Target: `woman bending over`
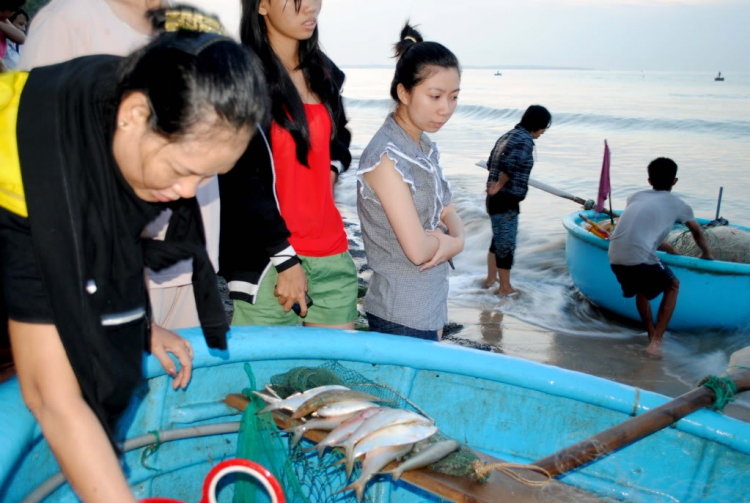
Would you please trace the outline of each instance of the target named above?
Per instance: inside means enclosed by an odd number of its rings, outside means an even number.
[[[2,150],[0,167],[0,279],[8,314],[11,345],[23,398],[40,425],[46,440],[77,495],[85,502],[135,502],[119,464],[111,433],[141,377],[143,350],[149,348],[174,379],[173,387],[186,387],[190,379],[192,350],[187,340],[152,324],[143,265],[157,270],[184,259],[192,259],[200,320],[209,347],[226,348],[226,323],[213,269],[208,258],[195,191],[204,180],[231,169],[246,148],[257,122],[263,119],[268,105],[265,87],[254,56],[244,48],[221,34],[219,22],[191,9],[158,11],[153,16],[157,28],[169,30],[129,57],[88,56],[26,72],[1,73]],[[144,227],[167,206],[174,211],[167,240],[159,242],[140,238]],[[174,354],[182,365],[179,373],[167,352]]]

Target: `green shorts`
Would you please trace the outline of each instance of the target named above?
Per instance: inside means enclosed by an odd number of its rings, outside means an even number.
[[[292,311],[286,312],[274,294],[278,273],[274,267],[270,267],[262,281],[254,304],[239,300],[233,300],[234,310],[232,325],[283,325],[294,326],[303,322],[308,323],[331,325],[342,325],[353,321],[358,317],[357,305],[358,283],[356,267],[349,253],[345,252],[340,254],[324,257],[300,257],[303,269],[308,279],[308,294],[314,303],[309,309],[306,317],[302,318]]]

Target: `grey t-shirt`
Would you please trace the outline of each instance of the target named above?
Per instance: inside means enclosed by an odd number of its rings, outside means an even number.
[[[668,191],[646,190],[631,195],[610,239],[609,254],[610,263],[620,265],[655,264],[659,262],[656,252],[657,248],[665,239],[675,223],[685,223],[694,219],[694,215],[690,206],[675,195]]]
[[[424,133],[418,146],[390,115],[362,153],[356,176],[358,181],[358,198],[357,205],[368,264],[374,272],[365,299],[365,311],[386,320],[419,330],[440,330],[447,322],[448,266],[446,262],[421,272],[418,265],[413,264],[404,253],[378,197],[365,180],[364,174],[380,165],[383,153],[394,162],[396,170],[410,189],[421,224],[425,230],[434,230],[439,223],[442,211],[451,201],[450,185],[444,177],[439,161],[437,146]]]

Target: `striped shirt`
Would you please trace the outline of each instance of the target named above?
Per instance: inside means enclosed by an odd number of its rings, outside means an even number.
[[[447,261],[420,273],[418,265],[413,264],[404,253],[378,197],[365,180],[364,175],[378,167],[384,154],[394,162],[396,170],[410,189],[422,227],[426,230],[434,230],[439,224],[442,211],[451,201],[450,185],[444,177],[439,161],[437,146],[423,133],[418,146],[390,115],[362,153],[358,170],[356,174],[358,182],[358,211],[368,263],[373,273],[365,301],[365,311],[386,320],[419,330],[440,330],[447,322],[448,266]]]
[[[490,154],[487,164],[489,172],[487,183],[488,187],[498,181],[501,173],[505,173],[509,178],[498,194],[513,195],[519,202],[525,199],[528,189],[528,181],[534,162],[533,154],[534,142],[530,132],[519,124],[498,139]]]

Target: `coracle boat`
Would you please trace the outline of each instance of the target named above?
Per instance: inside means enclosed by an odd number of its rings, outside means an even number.
[[[196,502],[205,476],[211,466],[238,453],[237,410],[227,404],[226,397],[248,386],[247,364],[260,388],[275,376],[298,367],[314,368],[332,362],[370,381],[390,387],[432,417],[442,433],[485,455],[525,465],[632,417],[639,418],[668,402],[667,397],[580,373],[501,355],[445,344],[382,334],[307,328],[249,327],[232,329],[228,351],[208,350],[198,328],[180,331],[192,344],[195,352],[193,379],[186,391],[172,391],[170,379],[151,355],[143,361],[147,380],[137,392],[122,421],[120,434],[127,438],[125,449],[141,446],[125,454],[126,473],[137,498],[162,497]],[[717,502],[736,501],[750,491],[750,425],[704,409],[675,422],[675,416],[668,419],[673,425],[568,473],[542,488],[525,486],[496,471],[485,485],[452,475],[429,474],[429,468],[406,473],[395,483],[390,476],[377,476],[368,487],[365,501],[404,503],[432,501],[492,502],[501,501],[540,501]],[[53,477],[59,469],[35,421],[23,405],[16,378],[0,385],[0,501],[11,503],[40,501],[55,502],[76,501],[69,487]],[[350,491],[328,499],[308,498],[315,503],[353,501]],[[228,483],[219,495],[219,501],[232,501],[234,487]],[[504,476],[505,490],[497,484]]]
[[[657,252],[660,259],[670,267],[680,282],[680,288],[676,308],[668,326],[671,330],[697,330],[709,328],[734,330],[750,328],[750,264],[715,260],[705,260],[694,257]],[[574,284],[587,299],[599,307],[640,322],[634,298],[623,298],[621,288],[610,266],[608,255],[609,241],[597,236],[583,227],[584,220],[582,216],[595,221],[609,218],[603,215],[597,216],[595,211],[589,210],[569,214],[562,223],[567,230],[566,253],[567,266]],[[651,301],[652,311],[656,314],[662,295]],[[750,228],[731,224],[730,227],[750,232]],[[702,225],[709,223],[707,219],[696,219]]]

